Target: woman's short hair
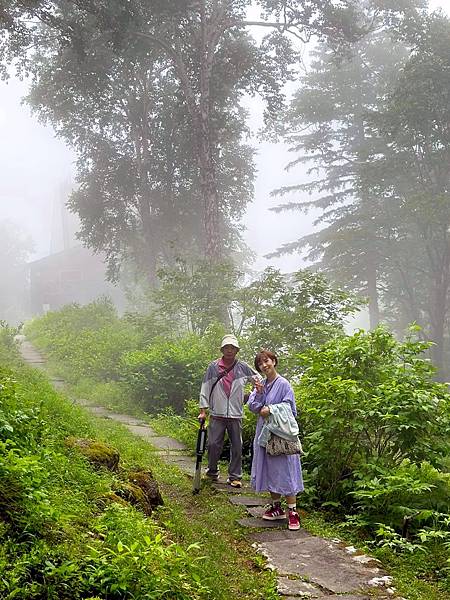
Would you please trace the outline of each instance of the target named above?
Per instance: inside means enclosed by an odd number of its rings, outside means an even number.
[[[278,361],[276,354],[271,351],[266,349],[262,349],[261,351],[257,353],[255,357],[254,362],[255,367],[258,372],[261,372],[259,365],[264,359],[270,358],[275,363],[275,367],[277,365]]]

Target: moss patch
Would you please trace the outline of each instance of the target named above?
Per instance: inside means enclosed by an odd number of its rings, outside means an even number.
[[[100,441],[84,438],[78,438],[71,436],[66,439],[66,445],[71,448],[74,448],[87,458],[90,463],[97,467],[103,467],[116,472],[119,464],[120,456],[117,450]]]

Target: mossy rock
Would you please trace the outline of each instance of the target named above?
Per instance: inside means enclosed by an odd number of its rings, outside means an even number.
[[[151,515],[154,508],[164,503],[160,493],[158,484],[149,470],[135,470],[128,473],[128,481],[123,483],[120,489],[115,490],[114,494],[125,500],[131,504],[138,507],[147,515]]]
[[[112,502],[124,507],[128,506],[129,504],[124,498],[120,497],[117,493],[113,492],[110,492],[102,496],[101,500],[105,500],[109,502]]]
[[[153,508],[164,504],[159,488],[158,484],[151,471],[142,469],[143,470],[134,470],[129,472],[128,475],[129,481],[133,484],[139,487],[143,491],[146,498]]]
[[[95,466],[104,467],[112,471],[117,471],[119,463],[120,456],[117,450],[100,441],[84,438],[76,438],[71,436],[66,439],[66,444],[68,447],[75,448]]]

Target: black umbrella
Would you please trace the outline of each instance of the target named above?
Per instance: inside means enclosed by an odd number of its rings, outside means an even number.
[[[200,427],[198,431],[196,451],[196,464],[193,482],[193,493],[198,494],[200,490],[201,474],[201,466],[202,458],[206,448],[207,430],[205,424],[205,419],[200,419]]]

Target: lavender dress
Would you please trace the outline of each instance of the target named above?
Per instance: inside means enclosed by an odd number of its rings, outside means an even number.
[[[257,441],[265,419],[260,416],[257,422],[256,432],[253,444],[254,452],[251,473],[251,483],[256,492],[265,491],[273,492],[285,496],[293,496],[300,492],[304,489],[299,455],[287,455],[273,456],[267,455],[265,448],[259,445]],[[259,394],[255,390],[251,393],[248,403],[249,410],[257,414],[263,406],[285,402],[289,403],[295,417],[297,413],[293,389],[285,378],[278,376],[272,383],[265,382],[263,393]]]

